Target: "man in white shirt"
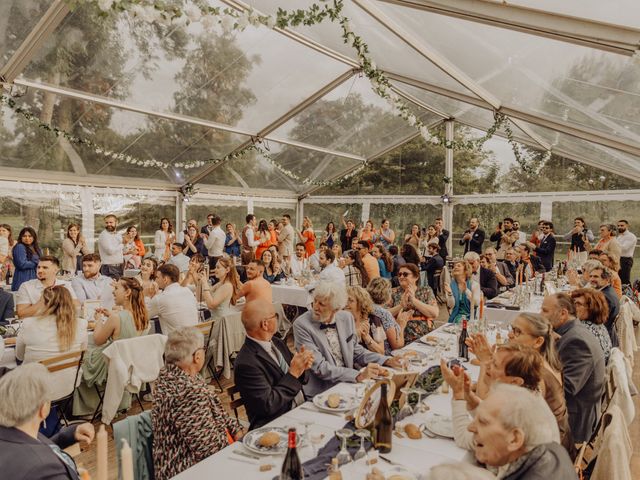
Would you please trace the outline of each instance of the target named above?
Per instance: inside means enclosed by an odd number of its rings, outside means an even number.
[[[189,288],[180,286],[178,282],[179,278],[179,270],[175,265],[165,264],[158,268],[156,277],[156,281],[159,287],[163,291],[152,298],[149,303],[148,310],[150,319],[158,315],[162,333],[166,336],[173,331],[184,327],[193,326],[198,323],[198,312],[197,303],[194,295]]]
[[[73,289],[69,283],[65,281],[57,279],[56,276],[60,269],[60,265],[58,259],[52,256],[42,256],[37,267],[37,278],[23,283],[18,290],[16,300],[16,315],[21,318],[37,315],[44,307],[44,301],[42,297],[43,291],[47,288],[56,285],[64,286],[70,293],[75,307],[79,307],[79,302]]]
[[[321,242],[317,251],[312,255],[308,258],[309,266],[314,273],[320,273],[322,269],[319,257],[321,252],[328,250],[328,246],[325,242]]]
[[[167,264],[174,265],[179,269],[180,273],[188,272],[189,266],[190,258],[183,253],[182,244],[178,243],[173,243],[171,249],[172,256],[167,262]]]
[[[288,262],[293,253],[294,247],[293,248],[295,232],[291,224],[291,217],[287,214],[283,214],[282,221],[283,227],[278,235],[278,249],[280,254],[286,262]]]
[[[98,237],[98,244],[99,254],[102,261],[101,273],[117,280],[123,275],[123,264],[124,260],[123,253],[123,239],[116,231],[118,221],[115,215],[110,214],[106,216],[104,220],[105,224],[105,228]]]
[[[290,274],[295,277],[301,276],[303,272],[309,268],[309,261],[305,257],[306,252],[304,243],[296,243],[295,255],[291,258],[290,265]]]
[[[335,255],[333,251],[329,249],[320,252],[319,259],[320,265],[322,269],[317,282],[334,282],[344,286],[346,283],[346,279],[343,270],[336,266],[335,262]]]
[[[527,241],[527,236],[525,232],[520,231],[520,224],[518,220],[514,220],[512,226],[513,231],[517,232],[518,234],[518,238],[514,244],[513,243],[513,247],[515,247]]]
[[[633,264],[633,258],[637,241],[637,237],[628,230],[629,224],[627,220],[622,219],[617,221],[617,226],[619,234],[616,239],[621,249],[619,274],[622,284],[625,285],[631,284],[630,274]]]
[[[82,274],[75,277],[71,280],[71,285],[80,303],[84,303],[87,300],[99,300],[102,308],[110,310],[114,305],[113,290],[112,279],[101,274],[100,272],[101,264],[101,260],[99,254],[90,254],[84,255],[82,259]]]
[[[207,248],[209,256],[209,261],[210,269],[213,270],[216,266],[218,259],[221,258],[224,252],[224,248],[226,239],[226,234],[221,228],[221,218],[216,215],[211,219],[213,228],[205,241],[205,247]]]
[[[241,233],[241,259],[243,265],[247,265],[250,261],[254,259],[255,250],[260,243],[259,239],[255,239],[256,216],[252,214],[248,214],[246,217],[246,224]]]

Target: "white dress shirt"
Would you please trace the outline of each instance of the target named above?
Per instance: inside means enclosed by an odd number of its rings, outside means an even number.
[[[158,315],[162,332],[165,336],[173,331],[183,327],[192,326],[198,324],[198,309],[196,299],[194,295],[189,288],[180,286],[176,281],[166,287],[163,291],[152,298],[149,303],[148,307],[150,319]]]
[[[190,258],[186,255],[181,252],[179,254],[171,257],[167,262],[169,264],[174,265],[178,268],[181,273],[188,271],[189,267]]]
[[[629,257],[633,258],[636,244],[637,242],[637,237],[632,233],[627,230],[623,234],[619,234],[616,239],[621,249],[621,257]]]
[[[218,226],[214,227],[205,241],[205,246],[207,249],[210,257],[221,257],[223,254],[224,247],[226,239],[226,236],[222,229]]]
[[[123,244],[121,235],[115,232],[111,233],[104,229],[98,237],[98,246],[102,264],[105,265],[120,265],[124,262],[123,255]]]
[[[23,283],[19,288],[16,297],[16,305],[33,305],[39,301],[45,288],[44,284],[39,279],[33,279]],[[69,282],[60,279],[56,279],[54,286],[64,286],[70,293],[73,300],[77,299],[77,295]]]
[[[319,282],[327,281],[334,282],[344,285],[346,284],[346,279],[343,270],[338,267],[333,263],[323,269],[320,274],[318,278]]]
[[[79,301],[83,303],[87,300],[99,300],[103,308],[110,309],[114,306],[112,279],[99,273],[92,278],[87,279],[84,274],[80,274],[72,279],[71,285]]]
[[[290,260],[290,270],[292,276],[298,276],[302,275],[303,271],[309,268],[309,263],[308,259],[304,258],[300,259],[296,256],[292,256]]]
[[[258,239],[254,239],[255,235],[254,230],[252,227],[247,229],[245,233],[247,240],[248,246],[254,248],[252,247],[256,247],[262,242]]]

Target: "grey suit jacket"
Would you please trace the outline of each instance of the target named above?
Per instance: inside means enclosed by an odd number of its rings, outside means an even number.
[[[557,328],[556,332],[561,335],[556,344],[563,368],[563,383],[571,430],[575,442],[581,442],[590,440],[596,425],[600,410],[601,399],[604,391],[605,373],[605,361],[603,352],[597,339],[590,331],[577,320],[572,320]]]
[[[308,311],[297,318],[293,325],[295,345],[296,349],[303,345],[314,353],[314,362],[310,371],[309,380],[303,389],[305,396],[309,398],[328,389],[339,382],[355,382],[360,368],[370,363],[382,364],[390,358],[370,351],[359,344],[355,331],[354,319],[350,313],[345,311],[338,311],[335,316],[336,327],[343,355],[344,367],[337,366],[324,331],[320,329],[320,322],[312,319],[312,311]]]

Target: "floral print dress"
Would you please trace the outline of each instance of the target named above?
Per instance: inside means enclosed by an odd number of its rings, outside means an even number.
[[[406,345],[416,340],[432,331],[434,327],[432,318],[428,318],[419,311],[415,309],[411,318],[408,322],[404,330],[404,337]],[[436,301],[433,291],[429,286],[418,287],[415,293],[415,298],[420,301],[426,304],[430,304]],[[400,286],[392,290],[392,305],[396,306],[401,304],[402,296],[404,292]]]

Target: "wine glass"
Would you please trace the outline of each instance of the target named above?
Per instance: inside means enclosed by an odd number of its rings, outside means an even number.
[[[336,457],[339,465],[341,465],[352,462],[353,460],[350,454],[347,449],[347,439],[353,435],[353,431],[346,428],[335,431],[337,437],[341,440],[341,448],[339,452]]]
[[[365,429],[360,429],[355,431],[355,435],[360,436],[360,446],[359,450],[355,453],[354,460],[356,461],[367,456],[367,453],[364,446],[365,439],[369,437],[370,435],[369,431]]]
[[[319,448],[318,448],[324,437],[323,433],[319,431],[312,431],[310,434],[310,442],[312,447],[313,453],[313,457],[315,458],[318,454]]]
[[[308,421],[303,421],[299,423],[305,428],[304,433],[303,435],[305,439],[309,439],[309,427],[314,424],[314,422]]]
[[[400,389],[405,396],[405,402],[403,406],[397,416],[397,420],[401,420],[409,416],[413,415],[414,411],[411,406],[409,402],[409,396],[412,392],[412,389],[408,387],[404,387]]]
[[[428,393],[423,389],[418,387],[414,387],[410,390],[412,394],[417,394],[418,398],[417,402],[414,408],[414,413],[422,412],[426,411],[426,407],[422,402],[422,396]]]

